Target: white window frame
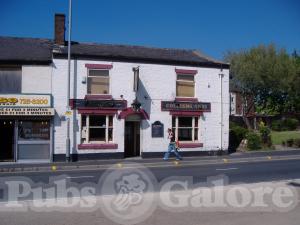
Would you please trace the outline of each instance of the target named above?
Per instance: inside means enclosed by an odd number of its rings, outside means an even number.
[[[106,120],[105,127],[105,141],[90,141],[89,134],[90,127],[91,128],[102,128],[99,126],[90,126],[89,120],[90,122],[90,116],[98,116],[96,115],[81,115],[81,136],[80,140],[85,139],[83,138],[82,137],[82,131],[84,127],[82,125],[82,117],[85,116],[86,116],[86,129],[85,140],[81,142],[84,144],[102,143],[113,143],[114,139],[113,138],[114,137],[113,132],[114,132],[113,125],[113,121],[114,119],[112,115],[104,115],[102,115],[106,117],[105,120]],[[112,129],[112,140],[110,142],[109,139],[109,129]],[[112,118],[112,126],[109,126],[109,117],[111,116]],[[101,116],[100,114],[99,116]],[[104,129],[103,127],[102,129]]]
[[[179,142],[186,143],[198,143],[199,141],[199,117],[197,116],[189,116],[187,117],[192,117],[192,127],[180,127],[178,126],[179,122],[179,117],[183,117],[184,116],[173,116],[172,119],[173,119],[173,117],[175,118],[175,126],[174,128],[172,123],[172,129],[175,129],[175,138],[177,142],[178,140],[178,129],[183,128],[190,128],[188,129],[192,128],[192,140],[190,141],[181,141]],[[198,129],[198,140],[195,140],[195,130]],[[195,124],[195,120],[196,122],[195,118],[198,118],[198,125],[196,128]]]
[[[196,89],[195,75],[187,74],[177,73],[176,76],[176,97],[181,98],[193,98],[195,97]],[[194,91],[193,96],[181,96],[177,95],[177,89],[178,81],[180,82],[193,83],[194,85]],[[192,81],[180,79],[178,79],[178,76],[189,76],[193,77],[194,80]]]
[[[87,90],[87,94],[90,95],[110,95],[111,91],[111,87],[110,70],[108,69],[87,69],[87,85],[86,84],[87,89],[85,90]],[[93,77],[97,78],[101,77],[105,77],[103,76],[91,76],[89,75],[91,70],[101,70],[108,71],[108,83],[109,81],[108,88],[108,92],[107,94],[101,93],[88,93],[89,80],[88,78],[90,77],[94,78]]]

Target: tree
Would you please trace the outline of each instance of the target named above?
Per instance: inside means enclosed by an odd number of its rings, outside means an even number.
[[[279,114],[286,112],[300,111],[299,85],[300,85],[299,61],[300,61],[298,56],[291,56],[283,49],[278,49],[272,44],[267,46],[261,45],[250,49],[233,52],[227,52],[224,57],[224,61],[231,63],[230,74],[234,83],[238,84],[242,92],[243,98],[246,100],[249,96],[249,94],[253,96],[255,107],[257,112],[270,115]],[[244,120],[247,120],[246,116],[247,112],[246,113]]]

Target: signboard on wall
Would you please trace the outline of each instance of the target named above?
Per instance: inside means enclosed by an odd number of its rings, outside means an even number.
[[[0,107],[0,116],[52,116],[56,113],[55,112],[54,108],[32,108],[34,107],[29,108],[25,108],[19,107],[20,108],[14,107],[9,107],[3,108],[5,107]]]
[[[19,94],[0,94],[0,108],[3,107],[51,107],[51,95],[31,95],[23,94],[25,95]]]
[[[110,109],[125,109],[127,106],[127,102],[123,100],[93,100],[79,99],[75,99],[73,100],[74,108],[89,107],[101,108]]]
[[[159,121],[155,121],[152,125],[152,137],[164,137],[164,124],[163,124]]]
[[[166,101],[162,101],[161,104],[161,110],[164,111],[206,111],[210,112],[211,110],[211,105],[210,103],[198,102],[180,102]]]

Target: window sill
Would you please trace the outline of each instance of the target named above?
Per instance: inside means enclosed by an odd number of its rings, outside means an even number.
[[[101,144],[80,144],[78,145],[78,149],[82,150],[89,149],[116,149],[118,148],[118,144],[110,143],[105,143]]]
[[[112,99],[112,95],[108,94],[87,94],[86,96],[85,94],[85,99],[88,100],[110,100]]]
[[[183,142],[179,142],[179,147],[182,148],[192,148],[203,147],[203,143],[194,143],[188,142],[190,143]]]
[[[188,102],[198,102],[198,99],[194,97],[175,97],[175,101]]]

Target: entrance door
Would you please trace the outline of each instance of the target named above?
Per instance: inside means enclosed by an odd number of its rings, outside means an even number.
[[[14,161],[14,130],[15,124],[14,120],[0,120],[0,161]]]
[[[125,121],[125,157],[132,157],[139,156],[140,154],[140,122],[138,121]]]

